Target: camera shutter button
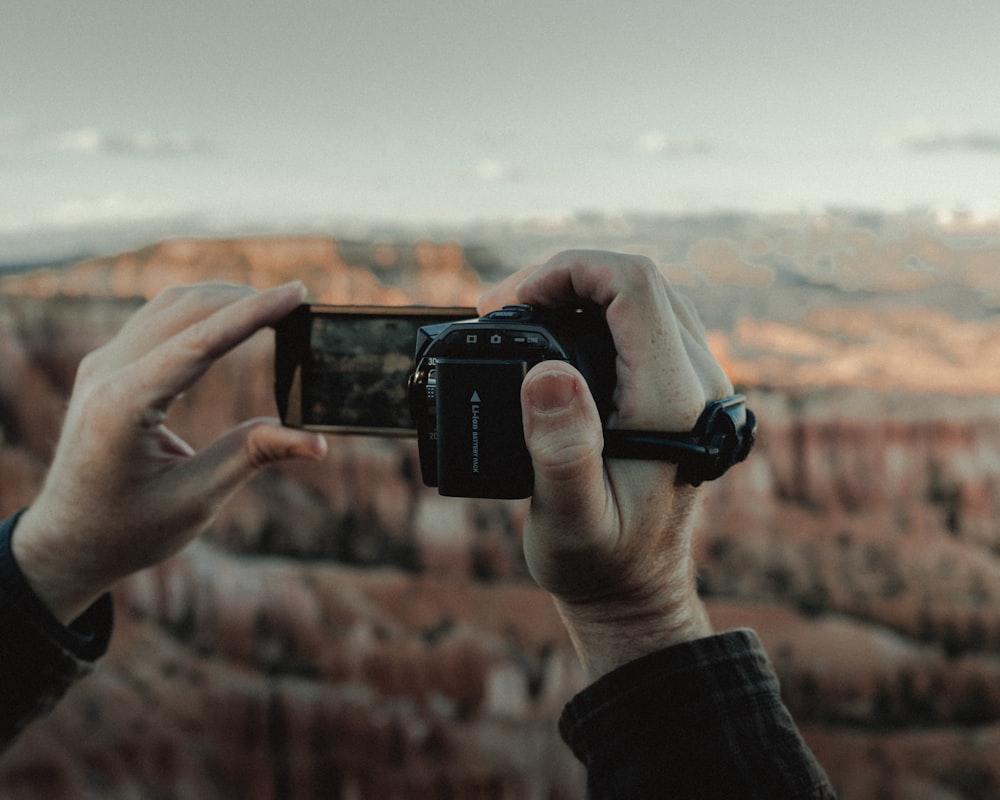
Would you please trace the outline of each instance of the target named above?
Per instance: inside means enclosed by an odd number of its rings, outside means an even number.
[[[524,304],[513,304],[504,306],[499,310],[491,312],[482,319],[512,319],[517,320],[529,318],[531,311],[531,306]]]

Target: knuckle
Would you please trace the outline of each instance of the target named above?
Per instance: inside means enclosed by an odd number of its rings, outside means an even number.
[[[192,287],[188,285],[170,285],[160,290],[147,305],[148,311],[154,311],[175,306],[180,303],[185,301],[192,293]]]
[[[207,326],[204,320],[191,325],[182,331],[178,338],[178,342],[185,350],[198,355],[204,353],[208,350],[210,337],[207,330]]]
[[[194,316],[206,314],[232,300],[245,295],[252,291],[249,287],[223,282],[205,282],[196,284],[183,284],[168,286],[161,290],[150,304],[160,307],[179,306],[182,310]]]
[[[102,359],[103,348],[99,348],[86,354],[81,360],[77,368],[76,375],[76,384],[80,385],[88,382],[95,378],[100,371]]]
[[[246,423],[248,427],[247,435],[244,444],[244,456],[249,467],[254,471],[283,460],[291,455],[290,449],[286,446],[281,445],[273,439],[273,429],[266,421],[257,419]]]
[[[601,442],[595,437],[581,435],[569,438],[558,434],[543,437],[533,449],[533,455],[538,467],[544,470],[546,477],[551,480],[570,480],[591,470],[596,460],[600,458],[602,449]]]
[[[162,289],[154,299],[154,302],[169,303],[175,301],[190,292],[191,287],[186,285],[172,285]]]
[[[201,363],[207,360],[213,360],[221,355],[224,349],[219,343],[219,333],[212,317],[208,316],[190,325],[181,332],[176,339],[176,343],[180,351],[187,355],[185,360],[194,364]]]
[[[641,255],[628,255],[626,259],[626,279],[631,287],[642,289],[657,287],[663,287],[665,283],[665,278],[656,263],[648,257]]]
[[[109,395],[114,391],[118,383],[115,379],[115,373],[119,368],[116,362],[116,349],[114,340],[84,355],[77,366],[74,378],[73,389],[73,395],[84,395],[93,391],[100,395]]]
[[[90,383],[80,391],[76,392],[70,406],[75,406],[77,418],[84,421],[88,429],[99,432],[106,431],[107,423],[127,416],[128,396],[119,389],[113,381],[97,380]]]

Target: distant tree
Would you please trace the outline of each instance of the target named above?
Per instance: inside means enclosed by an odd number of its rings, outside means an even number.
[[[982,676],[973,676],[962,688],[961,693],[955,703],[952,713],[952,720],[959,724],[972,725],[995,721],[1000,711],[985,680]]]
[[[905,719],[911,723],[926,724],[933,722],[938,715],[929,692],[920,690],[915,674],[909,669],[904,669],[897,674],[897,686],[898,700],[900,712]]]
[[[970,651],[978,653],[989,651],[989,639],[986,625],[983,619],[977,615],[971,621],[966,632],[965,638],[966,648]]]
[[[830,610],[830,595],[826,586],[821,583],[813,583],[796,597],[796,603],[798,610],[806,616],[815,617],[822,615]]]
[[[879,726],[889,726],[898,723],[898,711],[895,706],[893,693],[885,684],[880,681],[876,688],[872,704],[872,722]]]
[[[945,653],[948,657],[954,659],[961,655],[966,649],[966,641],[956,622],[952,619],[947,619],[943,621],[940,629],[939,642]]]

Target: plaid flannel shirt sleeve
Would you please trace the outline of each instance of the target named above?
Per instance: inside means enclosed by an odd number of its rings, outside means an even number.
[[[91,671],[95,661],[107,650],[112,628],[112,604],[110,595],[105,595],[69,626],[63,626],[34,594],[13,557],[11,539],[19,514],[0,522],[0,751],[4,750],[32,720],[50,711],[73,683]]]
[[[834,798],[834,792],[826,776],[801,737],[780,697],[779,684],[755,632],[738,630],[674,646],[627,664],[600,679],[571,700],[560,718],[560,733],[588,771],[588,798],[709,798],[777,800],[781,798]]]

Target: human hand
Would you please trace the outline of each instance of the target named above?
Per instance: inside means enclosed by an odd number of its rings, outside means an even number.
[[[212,284],[167,289],[138,311],[108,343],[86,356],[81,362],[52,466],[38,499],[20,519],[12,543],[16,560],[37,595],[60,621],[69,623],[120,578],[175,554],[206,527],[227,499],[260,467],[287,458],[322,458],[327,447],[320,435],[282,427],[276,420],[256,419],[241,424],[198,453],[166,427],[167,411],[174,400],[201,377],[214,361],[261,328],[276,322],[304,299],[304,286],[295,283],[263,292],[240,286]]]
[[[535,471],[535,484],[523,539],[528,568],[539,585],[551,592],[587,671],[593,679],[628,661],[674,643],[706,635],[712,631],[696,591],[691,544],[697,489],[676,483],[677,465],[661,461],[603,460],[602,426],[592,397],[581,374],[565,362],[549,361],[536,365],[523,380],[521,397],[525,436]],[[670,286],[652,261],[639,256],[591,251],[566,251],[541,266],[519,272],[482,296],[479,305],[480,314],[513,302],[553,307],[589,299],[604,307],[617,352],[614,408],[608,427],[682,432],[692,429],[707,402],[732,394],[732,385],[708,349],[705,331],[692,305]]]

